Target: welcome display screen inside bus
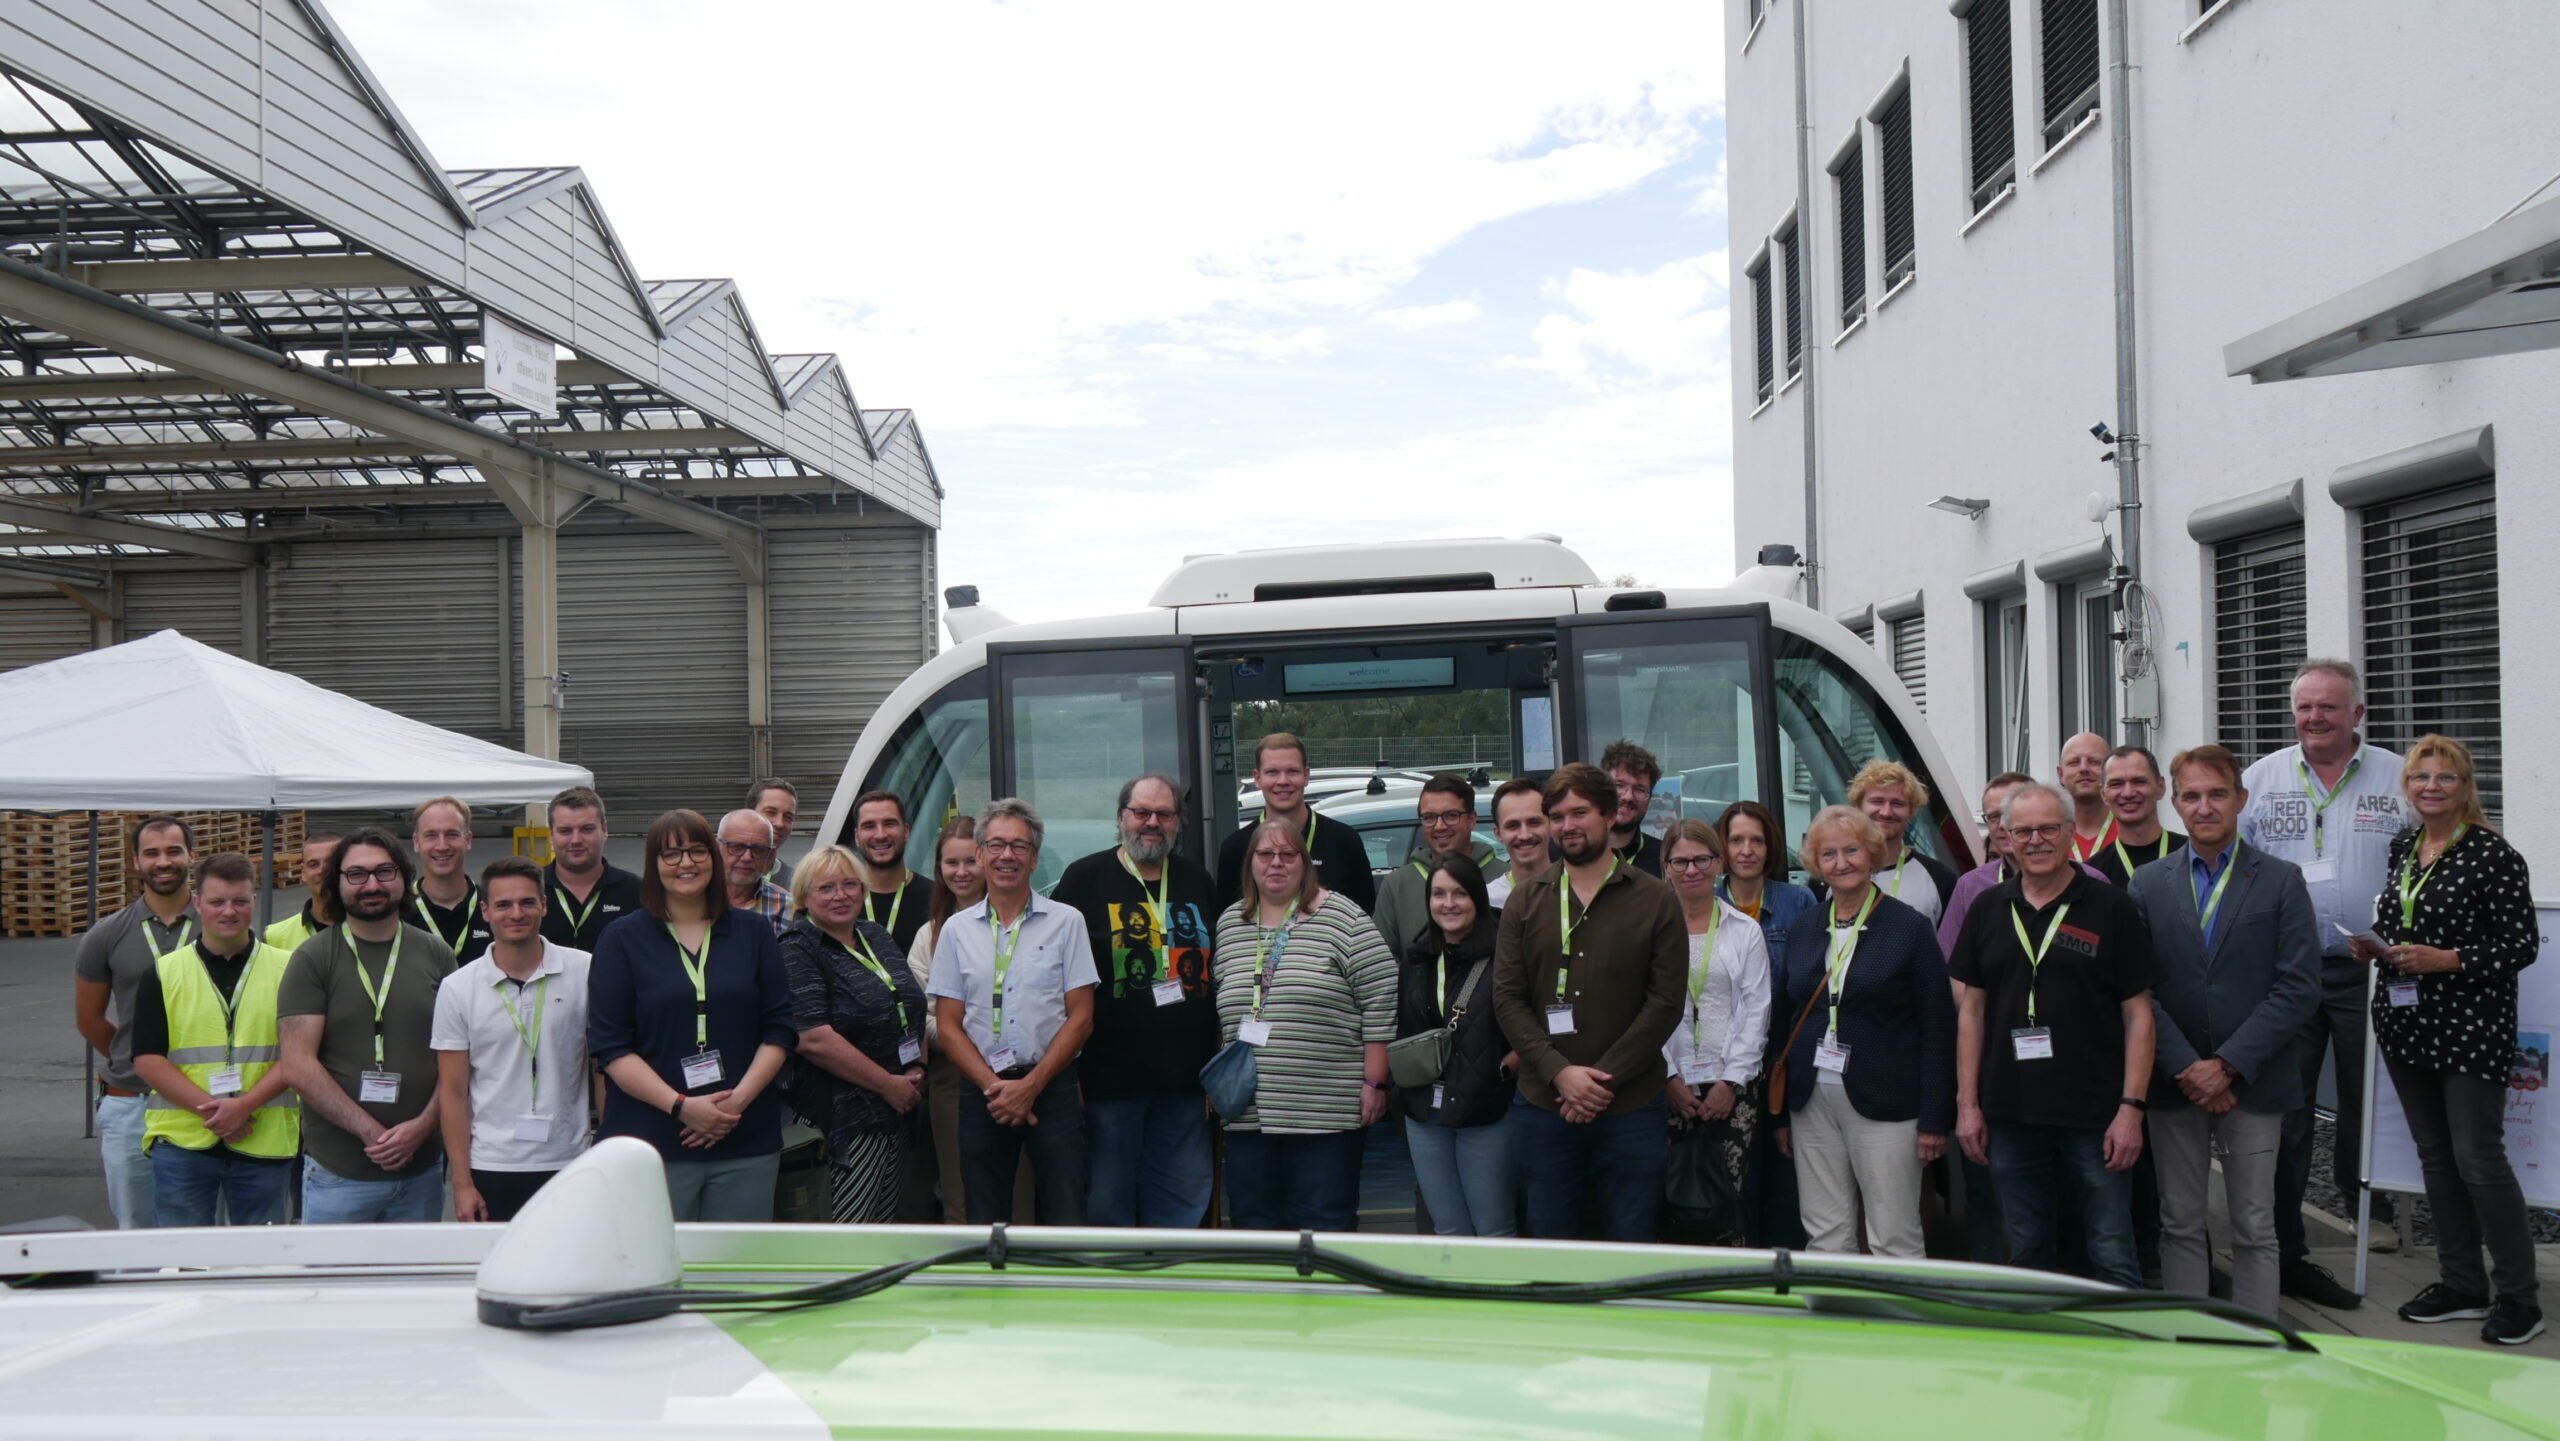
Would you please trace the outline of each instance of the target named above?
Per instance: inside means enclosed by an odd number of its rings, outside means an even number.
[[[1289,664],[1283,667],[1284,688],[1288,694],[1307,694],[1448,687],[1455,683],[1455,661],[1448,657],[1375,659],[1352,662]]]

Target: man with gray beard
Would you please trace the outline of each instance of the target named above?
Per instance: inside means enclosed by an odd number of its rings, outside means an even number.
[[[1180,784],[1168,775],[1148,774],[1123,785],[1117,812],[1120,845],[1071,862],[1054,888],[1053,899],[1078,911],[1086,921],[1100,982],[1094,1000],[1094,1029],[1078,1063],[1084,1091],[1089,1168],[1088,1221],[1099,1226],[1193,1227],[1202,1224],[1212,1191],[1211,1130],[1198,1074],[1219,1045],[1210,951],[1220,905],[1207,870],[1173,850],[1183,822]]]

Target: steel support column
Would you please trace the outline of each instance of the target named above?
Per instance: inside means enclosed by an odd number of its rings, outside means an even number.
[[[751,777],[772,775],[772,677],[769,590],[769,569],[764,563],[761,542],[753,566],[739,563],[746,577],[748,766]]]

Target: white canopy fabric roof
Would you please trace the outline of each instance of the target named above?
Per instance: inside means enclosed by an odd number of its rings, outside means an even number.
[[[0,675],[0,808],[25,810],[152,809],[270,810],[406,808],[432,796],[451,795],[476,806],[541,802],[567,786],[593,784],[587,768],[533,757],[397,714],[257,665],[164,630],[145,638]]]

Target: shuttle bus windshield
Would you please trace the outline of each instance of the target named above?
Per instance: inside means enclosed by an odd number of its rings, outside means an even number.
[[[1187,780],[1185,848],[1203,859],[1247,811],[1255,742],[1270,729],[1304,727],[1315,765],[1457,770],[1495,781],[1597,756],[1610,741],[1629,738],[1655,754],[1664,772],[1646,828],[1657,833],[1679,816],[1713,821],[1734,801],[1758,800],[1782,814],[1790,847],[1819,807],[1843,801],[1851,778],[1870,760],[1896,760],[1924,778],[1931,802],[1909,828],[1912,845],[1961,871],[1975,859],[1940,765],[1840,647],[1774,624],[1764,602],[1683,610],[1652,609],[1488,623],[1117,639],[987,640],[986,658],[898,718],[861,782],[902,796],[915,823],[909,865],[929,872],[934,834],[950,815],[972,813],[996,794],[1021,795],[1043,814],[1048,836],[1035,883],[1047,888],[1072,858],[1113,844],[1119,785],[1150,770]]]

